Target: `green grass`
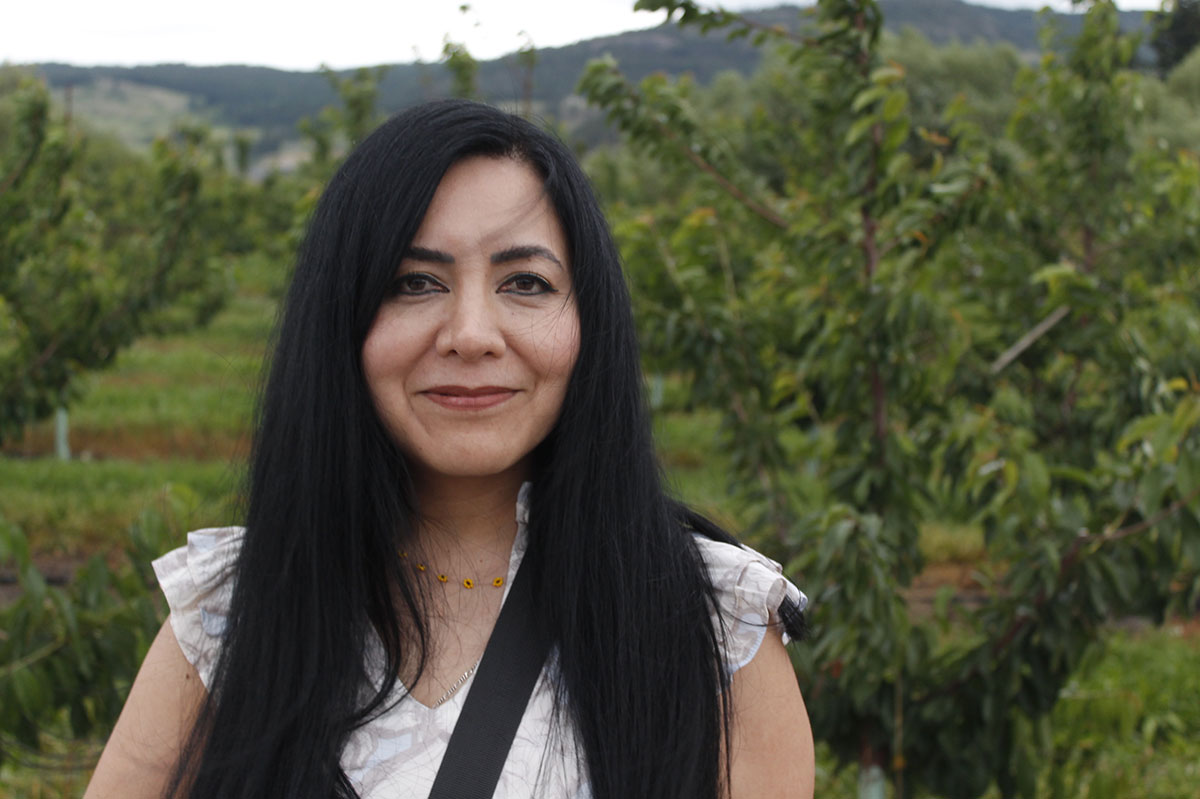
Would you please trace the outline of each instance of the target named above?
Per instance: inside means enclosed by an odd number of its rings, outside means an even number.
[[[140,341],[120,354],[112,368],[92,375],[81,399],[70,408],[71,447],[77,459],[65,463],[46,456],[52,451],[53,423],[40,423],[7,449],[11,457],[0,457],[0,514],[25,531],[35,552],[75,557],[107,550],[124,537],[128,526],[147,509],[160,507],[168,486],[194,499],[188,518],[178,520],[196,527],[232,522],[263,354],[273,321],[274,301],[264,296],[235,296],[206,329]]]
[[[178,521],[183,526],[200,527],[231,523],[242,469],[228,461],[135,461],[61,462],[50,459],[21,460],[0,458],[0,516],[24,530],[35,553],[81,556],[111,549],[126,537],[128,526],[148,509],[161,509],[168,489],[187,496],[189,508]]]
[[[79,427],[118,428],[164,426],[192,426],[203,432],[211,430],[242,431],[247,426],[260,373],[265,346],[273,321],[274,303],[266,298],[237,297],[204,329],[157,339],[144,339],[119,355],[112,369],[96,374],[82,400],[71,408],[72,423]]]
[[[72,452],[92,458],[228,460],[245,452],[264,351],[274,319],[274,301],[266,297],[238,296],[205,329],[139,341],[120,354],[112,368],[91,375],[82,388],[81,397],[70,408],[70,439]],[[11,454],[40,457],[53,451],[53,422],[48,420],[29,428],[23,440],[10,443],[6,450]]]
[[[717,445],[719,416],[710,410],[690,413],[674,412],[661,413],[656,416],[654,428],[656,444],[670,490],[680,499],[734,530],[741,527],[728,492],[729,480],[729,464]]]
[[[135,435],[133,431],[172,430],[187,430],[197,437],[219,433],[239,434],[245,430],[252,408],[252,383],[232,378],[207,384],[195,384],[194,374],[179,382],[131,380],[123,381],[119,375],[97,387],[70,415],[71,426],[77,431],[113,430]]]

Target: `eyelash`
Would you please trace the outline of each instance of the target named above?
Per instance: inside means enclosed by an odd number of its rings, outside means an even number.
[[[443,285],[430,275],[423,273],[408,273],[397,277],[392,284],[392,295],[421,296],[428,294],[437,293],[445,289]],[[431,286],[423,290],[414,291],[408,290],[410,282],[423,281]]]
[[[519,273],[508,277],[501,286],[501,290],[508,286],[513,285],[519,281],[531,281],[537,285],[534,290],[515,290],[508,293],[512,293],[524,296],[534,296],[545,293],[557,293],[557,290],[546,280],[540,276],[532,273]]]
[[[393,283],[391,294],[395,295],[414,296],[421,296],[437,293],[442,293],[447,290],[443,284],[432,276],[426,273],[415,272],[398,276]],[[532,273],[518,273],[507,278],[501,285],[499,291],[522,296],[534,296],[545,293],[558,293],[556,289],[546,280],[540,276]],[[534,288],[526,290],[516,289],[514,285],[519,281],[531,281],[535,284]],[[422,281],[430,285],[427,289],[411,290],[409,284],[418,281]],[[508,290],[511,285],[513,289]]]

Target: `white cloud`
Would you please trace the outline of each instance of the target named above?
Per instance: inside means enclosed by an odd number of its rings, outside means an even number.
[[[180,62],[192,64],[246,63],[309,70],[326,63],[337,68],[440,58],[444,36],[466,44],[474,56],[485,59],[513,52],[529,38],[538,47],[555,47],[583,39],[659,24],[665,15],[632,11],[634,0],[471,0],[469,13],[460,13],[458,0],[343,0],[333,3],[310,0],[214,0],[198,5],[156,0],[58,0],[52,3],[11,3],[4,13],[5,35],[0,42],[0,61],[20,63],[55,61],[87,65]],[[777,5],[769,0],[725,0],[724,7],[740,9]],[[1036,0],[986,0],[989,4],[1007,7],[1038,7]],[[1123,0],[1121,8],[1157,7],[1157,0]]]
[[[632,11],[632,0],[594,0],[576,5],[557,0],[473,0],[467,14],[460,13],[458,1],[344,0],[337,2],[211,0],[198,6],[140,0],[60,0],[54,3],[20,3],[5,11],[6,35],[0,43],[0,59],[18,63],[57,61],[84,64],[124,64],[178,62],[197,64],[243,63],[264,64],[294,69],[312,69],[325,62],[338,67],[411,61],[416,53],[428,61],[439,57],[445,35],[465,43],[476,57],[491,58],[516,50],[524,43],[523,30],[538,47],[558,46],[585,38],[658,24],[664,15]]]

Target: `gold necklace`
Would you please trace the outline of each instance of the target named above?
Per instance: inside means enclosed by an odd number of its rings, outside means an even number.
[[[479,584],[475,579],[468,577],[461,579],[462,586],[467,589],[473,589]],[[494,587],[499,588],[504,585],[505,577],[496,577],[489,583]],[[444,584],[448,583],[449,579],[447,574],[439,572],[434,572],[438,581]],[[414,566],[417,571],[423,573],[431,571],[425,564],[419,562],[415,562]],[[398,553],[403,560],[408,560],[408,554],[405,550]],[[474,669],[474,666],[469,672],[460,679],[460,683],[466,679]]]

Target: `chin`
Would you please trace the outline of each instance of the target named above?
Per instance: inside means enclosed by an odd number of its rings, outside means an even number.
[[[476,451],[465,457],[426,459],[409,457],[415,468],[428,477],[439,479],[468,479],[475,480],[510,477],[517,474],[523,479],[528,471],[530,458],[527,454],[515,458],[508,454],[502,455]]]

